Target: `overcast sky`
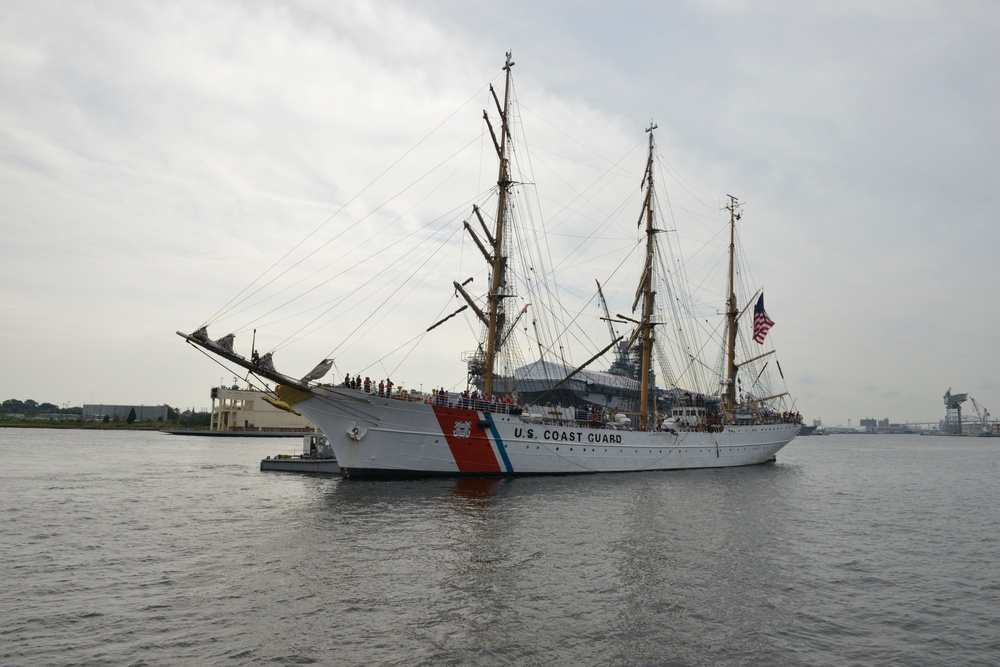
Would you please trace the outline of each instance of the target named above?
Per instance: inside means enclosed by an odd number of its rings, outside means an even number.
[[[498,74],[505,50],[513,51],[520,102],[546,121],[593,137],[615,158],[643,141],[642,129],[655,119],[659,152],[702,191],[719,198],[730,192],[746,201],[745,223],[754,225],[755,278],[765,287],[782,367],[801,414],[834,426],[873,416],[898,422],[940,420],[945,389],[968,393],[1000,416],[1000,229],[996,202],[1000,187],[1000,2],[800,2],[403,2],[13,2],[0,3],[0,282],[0,397],[68,404],[125,403],[207,408],[210,387],[233,377],[183,343],[173,332],[196,328],[291,245],[323,222],[440,122],[460,107],[473,137],[481,130],[482,95],[462,106]],[[426,387],[456,381],[452,376],[427,378]]]

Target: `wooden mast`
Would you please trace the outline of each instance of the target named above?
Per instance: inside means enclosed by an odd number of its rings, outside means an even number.
[[[730,213],[729,277],[727,313],[727,382],[725,407],[728,411],[736,408],[736,385],[737,367],[735,357],[738,312],[735,290],[735,222],[741,217],[738,212],[739,202],[737,198],[728,194],[730,201],[726,208]]]
[[[640,289],[643,296],[643,309],[641,324],[642,347],[640,389],[640,430],[646,430],[649,423],[649,403],[650,389],[649,384],[651,349],[653,340],[652,329],[652,316],[654,295],[652,278],[654,251],[653,202],[653,158],[654,152],[653,131],[657,126],[652,123],[646,131],[649,136],[649,152],[645,176],[646,184],[645,207],[646,229],[646,255]]]
[[[483,391],[488,398],[493,392],[493,376],[496,359],[496,344],[498,333],[498,321],[502,313],[500,300],[504,297],[502,293],[505,283],[506,258],[503,251],[506,217],[507,197],[510,186],[507,139],[509,134],[508,121],[511,75],[511,69],[514,63],[511,59],[511,52],[507,52],[503,69],[506,74],[503,106],[500,110],[501,118],[500,138],[497,150],[499,155],[498,194],[498,206],[492,256],[492,280],[488,296],[489,304],[489,311]]]

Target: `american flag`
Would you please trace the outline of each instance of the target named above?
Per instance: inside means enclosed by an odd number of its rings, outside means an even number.
[[[775,323],[768,317],[764,308],[763,294],[761,294],[755,306],[753,326],[754,332],[753,340],[758,344],[762,344],[769,330]]]

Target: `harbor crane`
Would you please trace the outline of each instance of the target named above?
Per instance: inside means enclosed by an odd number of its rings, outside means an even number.
[[[615,358],[610,371],[615,374],[631,376],[631,371],[628,359],[628,343],[624,342],[619,342],[615,350]],[[618,338],[613,325],[615,323],[626,323],[622,320],[612,318],[604,296],[602,288],[599,281],[595,280],[597,287],[599,299],[604,313],[603,318],[607,323],[611,340],[614,341]]]
[[[947,431],[949,434],[962,435],[962,428],[961,404],[967,400],[968,394],[964,393],[958,394],[952,394],[949,387],[944,396],[944,403],[946,407],[946,419]]]
[[[972,397],[966,393],[952,394],[950,387],[944,396],[944,403],[946,407],[946,417],[947,433],[955,435],[963,434],[961,406],[967,400],[971,402],[976,413],[982,433],[991,433],[991,428],[989,422],[989,411]]]
[[[976,401],[973,397],[969,396],[969,399],[973,405],[982,428],[982,432],[990,432],[989,419],[989,413],[987,409]]]

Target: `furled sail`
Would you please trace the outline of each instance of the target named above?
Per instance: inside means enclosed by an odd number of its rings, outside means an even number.
[[[272,354],[270,351],[260,358],[258,366],[263,369],[269,371],[273,373],[277,373],[273,363]]]
[[[215,341],[215,344],[222,350],[231,354],[235,354],[234,347],[235,335],[231,333]]]
[[[300,380],[304,384],[321,378],[327,374],[333,365],[333,359],[326,359],[321,362],[311,371]]]

